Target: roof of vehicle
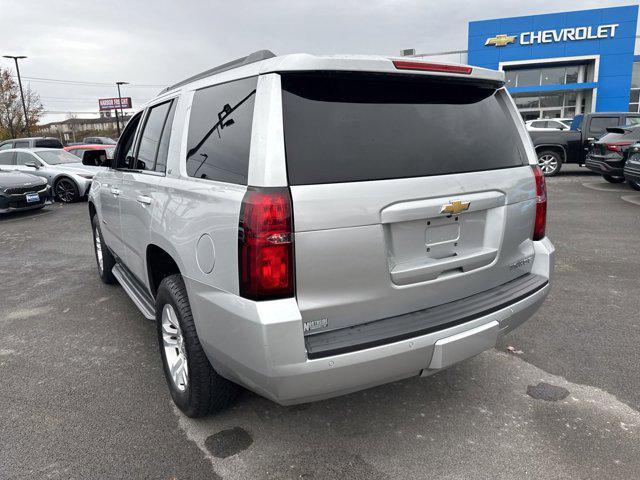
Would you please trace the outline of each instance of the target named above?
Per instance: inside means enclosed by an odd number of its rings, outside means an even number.
[[[336,55],[324,56],[305,54],[292,54],[280,56],[275,56],[271,51],[263,50],[205,71],[177,83],[166,88],[159,93],[158,97],[170,94],[179,89],[186,89],[193,90],[210,85],[261,74],[289,71],[317,71],[321,70],[336,71],[367,72],[417,75],[423,76],[440,77],[470,78],[500,83],[504,83],[504,72],[472,66],[469,73],[461,73],[410,69],[396,67],[394,61],[436,66],[469,67],[468,65],[440,62],[433,62],[411,57],[388,57],[376,55]]]
[[[116,144],[78,144],[80,145],[75,145],[69,146],[62,148],[66,151],[81,149],[93,150],[109,148],[115,148]]]
[[[28,148],[24,148],[20,147],[18,148],[5,149],[0,152],[35,152],[35,153],[43,151],[51,151],[58,152],[64,149],[56,148],[42,147]]]

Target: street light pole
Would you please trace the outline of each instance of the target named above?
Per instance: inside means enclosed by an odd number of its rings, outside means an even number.
[[[25,129],[28,136],[29,134],[29,126],[27,110],[22,86],[20,73],[19,69],[18,60],[28,58],[25,56],[15,56],[5,55],[2,57],[14,60],[18,79],[21,98],[25,120]]]
[[[118,92],[118,96],[121,116],[124,118],[124,116],[122,108],[122,100],[120,86],[123,85],[129,84],[129,82],[119,81],[117,82],[116,83]],[[116,117],[118,125],[118,133],[120,136],[120,131],[119,120],[117,114],[117,107],[116,110]]]

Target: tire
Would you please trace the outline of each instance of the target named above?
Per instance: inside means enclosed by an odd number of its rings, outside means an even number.
[[[544,176],[547,177],[551,177],[556,175],[560,172],[562,165],[562,159],[560,155],[555,151],[551,150],[543,150],[538,153],[538,164],[540,167]]]
[[[54,194],[56,199],[64,203],[72,203],[78,201],[80,196],[78,188],[75,182],[71,179],[67,177],[62,177],[55,182],[54,187]]]
[[[632,189],[639,191],[640,191],[640,181],[628,180],[628,184],[630,185]]]
[[[620,176],[616,176],[606,175],[606,174],[601,176],[608,182],[616,184],[621,183],[623,183],[625,181],[624,177]]]
[[[156,298],[156,317],[158,340],[165,378],[173,400],[177,407],[188,417],[201,417],[224,409],[237,397],[240,387],[219,375],[212,367],[200,343],[196,330],[185,286],[180,274],[174,274],[163,279],[159,286]],[[177,366],[186,364],[186,370]],[[172,366],[175,373],[175,379],[171,372]]]
[[[94,249],[99,276],[105,284],[116,284],[116,279],[112,272],[112,268],[116,263],[115,259],[105,243],[101,231],[99,221],[97,214],[94,214],[92,221],[92,226]]]

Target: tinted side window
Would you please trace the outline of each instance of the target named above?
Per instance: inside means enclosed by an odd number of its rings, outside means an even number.
[[[0,165],[13,165],[15,154],[14,152],[0,152]]]
[[[257,78],[253,77],[206,88],[196,92],[194,96],[189,125],[186,169],[188,176],[239,184],[246,184],[247,180],[251,133]]]
[[[29,142],[27,141],[17,141],[15,142],[14,143],[14,148],[28,148],[29,146]]]
[[[532,122],[532,126],[536,128],[546,128],[548,124],[548,122],[544,121],[538,121],[536,122]]]
[[[136,157],[134,170],[153,170],[155,166],[155,160],[160,144],[160,140],[165,121],[172,102],[165,102],[150,109],[143,128]]]
[[[592,119],[590,125],[589,130],[594,133],[601,133],[605,132],[607,127],[611,127],[618,126],[618,117],[596,117]]]
[[[12,148],[12,144],[13,143],[9,142],[0,145],[0,151],[3,150]]]
[[[137,113],[126,125],[117,143],[114,154],[114,164],[116,168],[132,168],[129,166],[133,159],[133,150],[135,134],[142,115],[141,113]]]
[[[157,172],[164,173],[166,172],[166,167],[170,137],[177,102],[173,101],[170,109],[165,121],[159,146],[154,170]]]
[[[25,165],[28,163],[35,163],[36,159],[31,155],[27,153],[23,152],[16,152],[16,164],[19,165]]]
[[[59,141],[55,139],[43,139],[39,140],[35,140],[35,147],[52,148],[62,148],[63,146],[60,141]]]

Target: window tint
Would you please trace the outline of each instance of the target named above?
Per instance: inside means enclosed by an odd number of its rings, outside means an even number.
[[[114,164],[116,168],[123,168],[128,169],[133,159],[133,150],[135,135],[138,126],[142,117],[142,112],[139,112],[127,123],[120,137],[114,153],[115,160]]]
[[[0,165],[13,165],[14,158],[15,156],[14,152],[0,152]]]
[[[12,148],[12,143],[10,142],[3,144],[0,145],[0,151],[3,150]]]
[[[150,109],[143,128],[134,166],[134,170],[153,170],[155,165],[155,161],[160,143],[160,139],[166,118],[172,102],[165,102]]]
[[[28,148],[29,146],[29,142],[27,141],[15,141],[14,144],[14,148]]]
[[[187,172],[188,176],[239,184],[246,184],[247,180],[250,143],[257,78],[253,77],[207,88],[197,91],[194,96],[189,125],[187,159]]]
[[[165,121],[160,141],[154,170],[157,172],[164,173],[166,172],[166,167],[170,137],[176,105],[177,101],[173,101]]]
[[[515,124],[507,108],[506,93],[469,83],[431,80],[419,77],[328,72],[323,73],[282,74],[284,131],[288,175],[291,185],[315,184],[400,178],[478,171],[525,165],[524,149]]]
[[[546,128],[548,124],[548,122],[544,121],[535,121],[537,122],[532,122],[532,126],[536,128]]]
[[[50,148],[61,148],[63,147],[62,143],[58,140],[54,139],[41,139],[35,141],[35,147]]]
[[[28,163],[35,163],[36,159],[31,155],[27,153],[23,152],[16,152],[16,164],[19,165],[25,165]]]
[[[611,127],[618,126],[618,117],[596,117],[591,119],[589,130],[594,133],[600,133],[605,132],[607,127]]]

